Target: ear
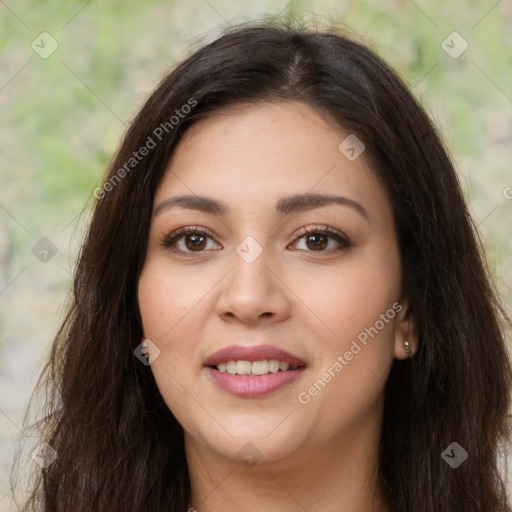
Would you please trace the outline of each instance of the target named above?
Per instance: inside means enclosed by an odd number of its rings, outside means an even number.
[[[407,299],[401,299],[394,307],[397,311],[395,327],[394,356],[397,359],[405,359],[414,355],[418,349],[418,341],[413,318],[409,307],[409,303]],[[406,350],[406,340],[409,344],[409,354]]]

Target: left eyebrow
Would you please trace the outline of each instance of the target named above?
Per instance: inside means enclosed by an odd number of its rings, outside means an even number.
[[[327,194],[299,194],[282,198],[277,201],[275,211],[277,215],[282,216],[301,211],[306,211],[326,206],[332,204],[336,204],[352,208],[367,220],[369,218],[367,213],[363,206],[354,200],[344,196],[331,195]],[[168,198],[160,203],[154,210],[154,216],[158,215],[164,210],[175,207],[196,210],[211,214],[222,216],[229,214],[230,210],[227,204],[205,196],[187,195],[181,195]]]
[[[337,204],[353,208],[355,210],[367,220],[369,218],[367,213],[363,206],[354,200],[344,196],[331,195],[325,194],[301,194],[282,198],[276,203],[276,213],[282,215],[286,215],[294,212],[311,210],[332,204]]]

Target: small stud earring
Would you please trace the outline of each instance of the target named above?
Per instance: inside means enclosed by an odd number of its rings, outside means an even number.
[[[149,353],[147,340],[143,337],[142,336],[141,347],[141,355],[143,355],[147,356]]]
[[[410,342],[406,340],[404,342],[406,354],[407,354],[407,357],[409,357],[413,354],[411,354]]]

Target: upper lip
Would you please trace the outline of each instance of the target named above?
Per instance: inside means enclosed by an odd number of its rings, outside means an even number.
[[[275,359],[283,362],[287,362],[292,365],[300,367],[307,365],[304,361],[284,350],[270,345],[247,346],[237,345],[231,345],[215,352],[206,359],[204,365],[210,367],[215,366],[220,363],[232,360],[245,360],[253,362],[255,361]]]

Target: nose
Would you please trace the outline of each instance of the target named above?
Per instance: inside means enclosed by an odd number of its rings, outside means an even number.
[[[216,313],[224,320],[230,320],[237,319],[241,322],[253,325],[263,322],[272,323],[282,321],[289,317],[291,308],[289,291],[278,271],[268,257],[269,250],[263,250],[259,257],[250,263],[246,261],[235,252],[233,256],[233,268],[223,281],[224,287],[216,305]]]

